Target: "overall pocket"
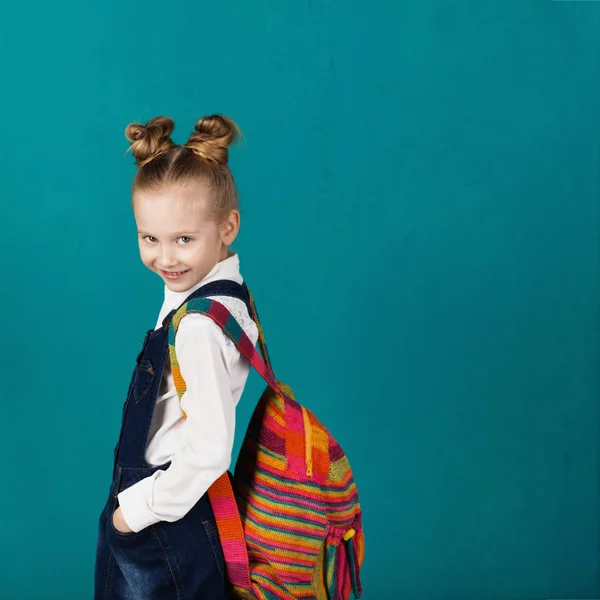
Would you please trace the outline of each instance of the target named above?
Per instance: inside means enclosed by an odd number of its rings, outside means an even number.
[[[133,396],[136,403],[139,403],[151,388],[154,380],[155,374],[152,363],[146,359],[142,359],[136,368],[133,392]]]
[[[119,506],[119,503],[117,498],[112,497],[112,501],[109,505],[109,509],[106,516],[108,521],[108,526],[111,532],[116,536],[122,539],[133,538],[140,536],[145,533],[148,534],[147,530],[149,530],[152,526],[144,529],[138,532],[122,532],[116,529],[113,522],[113,517],[115,512]]]

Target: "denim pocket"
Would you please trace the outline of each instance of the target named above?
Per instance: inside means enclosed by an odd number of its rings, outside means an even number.
[[[116,529],[113,522],[113,517],[115,512],[119,506],[118,498],[112,496],[110,501],[105,509],[106,511],[106,518],[108,522],[108,526],[111,532],[112,533],[120,538],[124,539],[140,537],[150,528],[146,528],[138,532],[122,532]]]
[[[136,369],[134,382],[133,395],[136,403],[140,402],[152,386],[155,375],[154,369],[152,363],[146,359],[142,359]]]
[[[223,581],[225,580],[225,562],[215,517],[202,521],[203,526],[216,563]]]
[[[114,512],[117,510],[115,509],[108,514],[109,524],[110,527],[115,534],[121,537],[131,537],[135,536],[137,532],[122,532],[116,529],[114,525],[113,520]]]

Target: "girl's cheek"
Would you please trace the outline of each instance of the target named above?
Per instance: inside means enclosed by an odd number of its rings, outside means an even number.
[[[154,260],[151,254],[147,252],[142,252],[141,255],[142,261],[147,267],[151,268],[153,264]]]

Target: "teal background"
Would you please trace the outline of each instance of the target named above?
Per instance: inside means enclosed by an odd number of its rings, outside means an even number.
[[[2,133],[0,151],[3,343],[0,347],[2,492],[0,496],[0,597],[8,599],[91,599],[97,522],[107,491],[124,395],[145,328],[153,327],[162,301],[163,283],[140,262],[128,188],[136,170],[123,132],[128,123],[166,114],[176,120],[175,142],[185,142],[197,116],[222,111],[237,120],[247,140],[230,154],[243,205],[242,230],[237,245],[244,275],[255,294],[277,373],[328,426],[350,456],[365,513],[364,600],[600,598],[599,485],[599,360],[598,201],[600,190],[600,2],[366,1],[124,3],[109,0],[102,3],[13,3],[5,7],[0,28]],[[252,375],[240,406],[236,451],[262,383]]]

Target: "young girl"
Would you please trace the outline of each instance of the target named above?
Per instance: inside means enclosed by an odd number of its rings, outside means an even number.
[[[133,374],[123,412],[121,433],[115,451],[113,478],[109,496],[100,517],[95,570],[95,599],[187,599],[219,600],[232,598],[225,576],[224,559],[207,490],[230,466],[235,425],[235,410],[250,370],[249,362],[211,319],[199,313],[188,314],[181,320],[175,340],[175,349],[186,390],[179,400],[169,364],[168,333],[170,318],[193,292],[212,297],[228,308],[254,344],[259,333],[243,299],[219,293],[229,281],[242,283],[238,255],[227,250],[236,238],[240,222],[237,191],[228,164],[228,146],[239,139],[240,132],[234,122],[221,114],[200,119],[185,145],[175,145],[170,138],[175,123],[168,117],[152,118],[146,125],[130,124],[125,130],[139,169],[132,184],[132,202],[142,263],[164,280],[164,299],[155,328],[147,331]]]

